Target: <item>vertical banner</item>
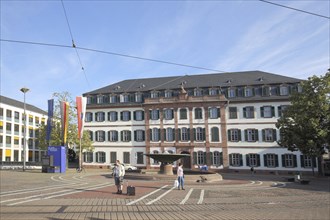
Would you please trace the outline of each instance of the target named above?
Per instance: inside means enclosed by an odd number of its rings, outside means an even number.
[[[87,98],[85,97],[77,96],[76,99],[77,110],[78,126],[78,138],[81,139],[82,137],[84,125],[85,118],[86,106],[87,102]]]
[[[65,146],[67,139],[68,124],[69,110],[69,103],[67,102],[62,101],[60,104],[61,117],[62,133],[62,139]]]
[[[47,143],[49,143],[51,136],[52,126],[52,122],[54,111],[54,99],[50,99],[49,101],[48,99],[48,117],[47,122],[46,139]]]

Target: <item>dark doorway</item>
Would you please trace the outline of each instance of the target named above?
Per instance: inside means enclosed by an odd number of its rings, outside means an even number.
[[[186,169],[191,169],[191,158],[189,157],[185,157],[181,159],[180,158],[180,162],[183,164],[183,168]],[[181,154],[189,154],[190,156],[190,152],[188,151],[182,151]]]

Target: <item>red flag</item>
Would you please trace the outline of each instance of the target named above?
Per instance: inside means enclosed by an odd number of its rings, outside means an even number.
[[[78,138],[81,139],[82,137],[83,130],[85,118],[86,107],[87,99],[86,97],[77,96],[76,99],[77,110],[78,124]]]

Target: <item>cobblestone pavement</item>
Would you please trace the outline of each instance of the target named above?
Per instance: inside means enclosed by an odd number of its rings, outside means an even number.
[[[154,219],[244,219],[295,219],[330,220],[330,178],[316,178],[310,177],[311,181],[308,185],[291,182],[285,182],[283,178],[273,175],[258,175],[252,176],[244,174],[223,174],[224,181],[211,183],[205,183],[187,182],[184,190],[179,190],[173,187],[173,181],[156,181],[130,180],[124,185],[134,185],[136,189],[136,196],[129,196],[125,194],[119,195],[115,193],[116,190],[112,178],[105,172],[101,170],[96,170],[78,174],[70,170],[65,174],[40,173],[40,171],[0,171],[0,190],[0,219],[81,219],[139,219],[143,220]]]

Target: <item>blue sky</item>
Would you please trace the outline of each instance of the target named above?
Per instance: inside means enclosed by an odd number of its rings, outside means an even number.
[[[258,1],[96,1],[63,0],[75,43],[79,47],[89,48],[123,54],[184,64],[228,72],[258,70],[304,79],[314,75],[324,75],[330,65],[330,20]],[[83,72],[74,48],[53,47],[5,42],[1,40],[1,86],[0,91],[1,95],[23,101],[23,94],[19,91],[23,86],[31,89],[27,96],[27,102],[46,110],[47,100],[51,98],[53,93],[67,91],[74,97],[125,79],[213,73],[217,71],[203,70],[159,63],[81,50],[78,51],[84,70]],[[37,42],[64,45],[71,45],[71,38],[61,1],[41,1],[1,0],[1,39]],[[277,3],[329,17],[330,1],[326,0],[276,1]]]

